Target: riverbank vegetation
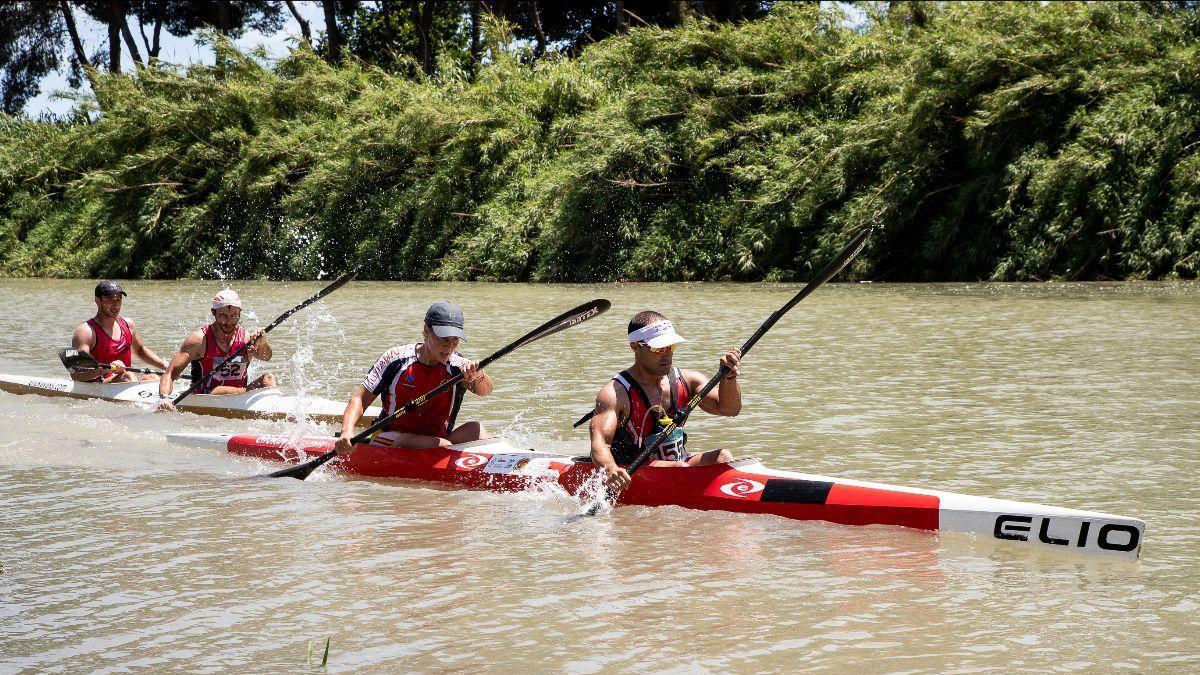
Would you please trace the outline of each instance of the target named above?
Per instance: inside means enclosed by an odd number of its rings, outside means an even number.
[[[894,281],[1196,278],[1200,254],[1200,11],[1183,3],[1029,3],[896,3],[870,7],[857,25],[836,6],[777,2],[762,18],[725,24],[695,18],[671,29],[644,25],[584,47],[575,55],[534,57],[497,22],[483,32],[481,65],[443,52],[436,68],[385,68],[348,58],[335,65],[304,47],[270,66],[219,43],[219,66],[147,66],[130,75],[92,72],[96,94],[67,119],[50,122],[0,116],[0,273],[10,275],[172,278],[182,276],[310,278],[362,264],[364,278],[569,281],[638,280],[804,280],[862,227],[877,229],[850,277]]]

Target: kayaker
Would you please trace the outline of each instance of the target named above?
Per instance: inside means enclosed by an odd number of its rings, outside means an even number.
[[[631,478],[623,466],[632,462],[642,450],[652,445],[671,417],[687,405],[692,396],[706,384],[709,378],[699,372],[677,368],[672,362],[675,346],[684,342],[665,315],[652,311],[644,311],[635,315],[628,325],[628,344],[634,355],[634,364],[614,377],[599,392],[590,426],[592,460],[605,471],[607,485],[614,490],[625,489]],[[724,416],[737,416],[741,409],[741,391],[737,381],[740,350],[735,347],[724,354],[719,362],[729,369],[729,374],[700,402],[699,407],[709,413]],[[651,466],[699,466],[733,461],[729,451],[721,449],[693,455],[685,450],[686,436],[682,429],[676,429],[651,458]]]
[[[94,317],[79,325],[74,331],[72,338],[72,347],[89,354],[100,363],[112,365],[112,369],[95,369],[71,373],[72,379],[77,381],[113,383],[120,382],[152,381],[158,379],[157,375],[147,374],[140,377],[124,369],[132,365],[132,358],[135,354],[140,360],[163,370],[167,364],[140,340],[133,320],[120,316],[123,298],[128,295],[118,283],[105,279],[96,285],[94,293],[97,310]]]
[[[169,409],[174,407],[167,397],[172,393],[173,381],[191,363],[193,383],[215,369],[219,372],[193,393],[222,395],[243,393],[249,390],[276,386],[277,380],[273,374],[267,373],[248,383],[248,368],[253,359],[271,361],[272,350],[262,328],[250,335],[239,323],[242,309],[242,300],[234,290],[226,289],[217,293],[213,298],[210,310],[214,319],[212,323],[188,334],[179,350],[172,358],[160,383],[160,408]],[[230,360],[228,356],[253,339],[253,345],[248,348],[244,357],[240,356]]]
[[[385,352],[370,369],[361,385],[350,395],[344,412],[341,437],[335,447],[340,454],[353,450],[350,440],[364,411],[378,396],[382,396],[382,415],[387,415],[460,373],[464,375],[459,385],[439,394],[413,410],[396,418],[375,438],[377,442],[404,448],[424,448],[443,447],[488,437],[486,430],[480,422],[468,422],[455,427],[455,421],[465,391],[487,397],[493,390],[492,379],[479,368],[478,362],[465,358],[457,349],[460,341],[465,339],[463,311],[454,303],[440,299],[426,311],[423,329],[423,341],[394,347]]]

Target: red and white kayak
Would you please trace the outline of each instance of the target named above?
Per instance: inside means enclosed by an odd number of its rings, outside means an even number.
[[[890,525],[937,531],[970,532],[980,536],[1066,550],[1134,558],[1139,556],[1145,524],[1141,520],[1102,513],[769,469],[755,459],[741,459],[728,464],[698,467],[641,467],[617,504],[653,506],[673,505],[693,509],[776,515],[799,520],[820,520],[849,525]],[[496,491],[520,491],[545,481],[557,483],[573,496],[599,485],[598,468],[586,459],[517,449],[503,439],[491,439],[437,449],[403,449],[380,445],[359,445],[348,458],[337,458],[330,464],[344,471],[372,477],[416,479]],[[167,434],[172,441],[195,446],[219,448],[241,455],[276,461],[306,460],[332,449],[336,439],[312,437],[296,440],[274,435]]]

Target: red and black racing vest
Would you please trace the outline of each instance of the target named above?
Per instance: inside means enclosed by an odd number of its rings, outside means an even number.
[[[651,404],[647,395],[627,369],[614,377],[613,381],[626,391],[629,402],[628,415],[619,425],[612,443],[611,451],[615,461],[622,465],[628,465],[647,447],[647,439],[662,429],[658,421],[648,414]],[[677,367],[673,367],[668,375],[670,394],[670,406],[665,410],[667,417],[672,417],[690,402],[691,392]],[[680,432],[680,439],[664,442],[650,459],[685,461],[688,455],[685,449],[686,435]]]

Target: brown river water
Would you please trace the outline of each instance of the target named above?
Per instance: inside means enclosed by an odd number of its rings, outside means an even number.
[[[742,416],[717,419],[698,412],[688,426],[692,451],[723,447],[778,468],[1110,512],[1147,521],[1143,552],[1136,562],[1041,550],[963,535],[665,508],[624,507],[604,516],[564,525],[581,504],[554,492],[502,494],[457,490],[410,482],[353,479],[325,469],[308,480],[246,481],[270,465],[220,452],[169,444],[165,432],[330,432],[315,425],[147,413],[131,405],[0,394],[0,672],[320,672],[319,656],[329,638],[328,672],[758,672],[1195,671],[1200,668],[1200,284],[1164,284],[826,285],[793,309],[744,360]],[[740,345],[799,285],[696,284],[542,285],[352,283],[270,333],[283,389],[343,400],[383,350],[418,338],[424,309],[439,297],[460,301],[467,315],[466,355],[479,359],[554,315],[597,296],[613,300],[610,313],[513,353],[488,368],[497,386],[490,399],[468,398],[459,420],[478,419],[524,447],[582,453],[586,438],[569,424],[589,409],[598,386],[629,361],[624,324],[641,308],[665,311],[688,341],[675,355],[678,364],[712,373],[723,350]],[[59,376],[56,351],[94,310],[91,281],[0,280],[7,307],[0,321],[0,372]],[[150,347],[165,357],[206,316],[208,301],[222,282],[128,282],[125,309]],[[246,303],[243,324],[263,326],[324,284],[234,282]]]

